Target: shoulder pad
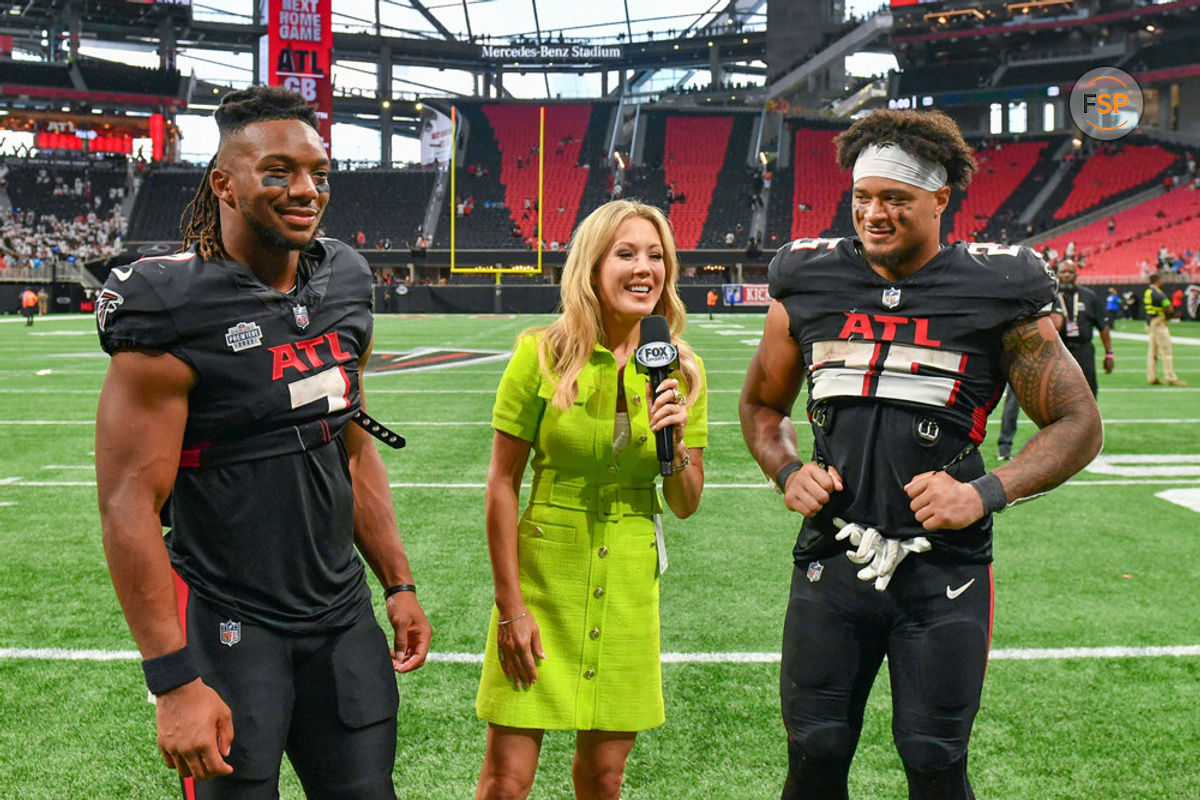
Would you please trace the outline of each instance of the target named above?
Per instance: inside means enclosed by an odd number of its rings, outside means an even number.
[[[772,259],[768,269],[769,294],[776,299],[802,288],[802,274],[807,265],[841,257],[839,247],[846,240],[842,238],[801,238],[783,245]]]
[[[96,300],[96,321],[102,347],[108,352],[131,348],[166,349],[178,336],[172,317],[172,310],[187,301],[195,274],[201,263],[195,253],[185,252],[172,255],[147,257],[126,266],[113,268]]]
[[[1016,296],[1022,310],[1020,316],[1029,316],[1047,313],[1055,299],[1058,287],[1057,280],[1046,261],[1034,249],[1021,245],[1008,245],[984,242],[957,243],[969,258],[993,276],[994,285],[985,290],[985,294]]]

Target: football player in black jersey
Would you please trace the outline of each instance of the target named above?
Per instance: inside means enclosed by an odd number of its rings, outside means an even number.
[[[876,111],[837,137],[838,164],[853,171],[852,209],[856,238],[798,240],[782,247],[768,270],[772,298],[763,336],[748,370],[739,407],[744,440],[766,475],[774,476],[787,507],[805,516],[794,551],[795,569],[784,631],[781,696],[790,756],[783,798],[847,798],[847,773],[859,737],[868,693],[884,656],[888,658],[893,700],[893,734],[914,800],[959,800],[973,797],[967,775],[967,744],[980,696],[991,632],[991,515],[1010,503],[1052,489],[1080,469],[1098,452],[1102,436],[1099,414],[1088,385],[1048,317],[1056,287],[1044,264],[1029,248],[981,243],[941,246],[938,231],[953,188],[964,190],[974,171],[973,155],[952,120],[939,113]],[[1007,379],[1039,431],[1016,458],[987,474],[977,447]],[[808,386],[807,414],[815,437],[812,457],[800,458],[791,414],[803,380]]]
[[[368,432],[350,421],[362,407],[361,370],[370,353],[372,327],[370,270],[360,256],[339,241],[314,238],[329,196],[330,165],[313,112],[294,92],[255,86],[226,96],[216,113],[221,144],[190,207],[183,252],[114,269],[96,303],[101,344],[112,356],[96,416],[96,471],[105,549],[114,586],[143,660],[148,687],[155,696],[159,749],[166,765],[179,773],[188,798],[276,798],[281,755],[286,751],[309,797],[394,798],[397,692],[394,674],[421,666],[431,637],[400,537],[383,462]],[[375,620],[358,548],[386,590],[384,603],[394,633],[392,650]],[[172,568],[187,587],[185,622],[181,625]],[[164,543],[160,513],[171,528]]]

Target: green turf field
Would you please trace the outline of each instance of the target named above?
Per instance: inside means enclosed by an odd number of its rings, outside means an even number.
[[[1123,800],[1200,797],[1200,605],[1193,597],[1200,570],[1200,325],[1174,324],[1176,371],[1193,385],[1183,390],[1145,386],[1142,325],[1127,320],[1117,325],[1115,374],[1101,377],[1101,408],[1108,425],[1104,460],[1045,498],[1009,510],[997,519],[995,650],[972,743],[971,777],[979,798]],[[99,350],[90,317],[42,317],[32,329],[9,316],[0,325],[0,798],[170,798],[178,795],[156,752],[153,714],[102,556],[92,468],[93,415],[107,360]],[[763,317],[729,315],[691,318],[687,335],[708,368],[712,430],[705,460],[707,487],[700,511],[687,521],[669,520],[670,567],[661,584],[668,724],[640,738],[629,763],[625,798],[777,798],[787,756],[777,700],[777,654],[797,518],[785,511],[744,449],[736,422],[736,396]],[[492,392],[505,364],[501,359],[455,367],[367,376],[369,410],[408,436],[408,448],[384,454],[422,602],[434,626],[434,655],[421,671],[399,678],[402,700],[396,785],[401,798],[472,797],[486,730],[472,706],[492,593],[483,526],[483,488],[489,453]],[[420,347],[508,351],[518,330],[545,318],[379,317],[375,351],[401,354]],[[851,778],[855,798],[904,798],[903,773],[891,742],[886,673],[877,684]],[[533,798],[570,798],[570,736],[549,734]],[[997,411],[983,451],[994,464]],[[285,776],[283,797],[301,797],[295,778]],[[1034,431],[1023,417],[1017,445]],[[1103,657],[1091,648],[1117,648]]]

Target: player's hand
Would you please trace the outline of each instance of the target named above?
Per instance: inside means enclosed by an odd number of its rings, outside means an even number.
[[[545,660],[546,656],[541,643],[540,630],[532,614],[523,607],[510,617],[501,617],[512,621],[498,626],[497,633],[498,656],[505,675],[521,689],[533,686],[537,680],[537,659]]]
[[[156,697],[157,744],[167,767],[177,771],[181,778],[191,777],[201,781],[232,773],[234,768],[225,761],[230,754],[234,733],[230,709],[215,691],[203,683],[199,678]]]
[[[681,433],[688,420],[688,414],[684,395],[679,390],[679,382],[673,378],[668,378],[659,384],[649,410],[650,429],[654,432],[671,425],[677,426],[676,431]],[[675,439],[682,439],[681,435],[677,433]]]
[[[808,518],[815,516],[831,498],[832,492],[843,490],[843,480],[834,466],[822,467],[815,461],[810,461],[788,477],[785,488],[784,499],[786,506]]]
[[[911,499],[910,506],[917,520],[927,530],[951,529],[959,530],[982,518],[985,512],[982,500],[975,488],[954,478],[944,471],[918,473],[903,489]]]
[[[390,653],[394,670],[399,673],[409,672],[422,666],[428,654],[432,633],[431,626],[413,592],[405,591],[392,594],[385,602],[388,619],[394,630],[394,648]]]
[[[1113,353],[1106,353],[1103,360],[1103,369],[1106,374],[1110,374],[1113,372],[1115,360]]]

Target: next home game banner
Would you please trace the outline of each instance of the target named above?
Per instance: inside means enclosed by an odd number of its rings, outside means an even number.
[[[267,26],[267,34],[260,38],[260,82],[280,86],[301,94],[317,113],[321,138],[328,152],[331,139],[332,92],[331,81],[332,35],[332,0],[269,0],[260,6],[260,22]]]

